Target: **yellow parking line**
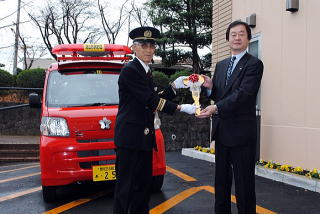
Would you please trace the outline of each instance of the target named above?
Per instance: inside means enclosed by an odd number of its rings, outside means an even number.
[[[38,175],[41,173],[39,172],[35,173],[34,173],[21,176],[7,179],[1,180],[0,179],[0,184],[3,183],[11,181],[20,179],[33,176]]]
[[[63,212],[72,208],[88,202],[96,199],[106,194],[102,192],[96,194],[94,194],[88,197],[89,198],[79,199],[71,202],[55,208],[51,210],[41,213],[43,214],[58,214]]]
[[[45,212],[41,214],[58,214],[65,211],[75,207],[93,200],[98,198],[104,195],[103,193],[99,193],[90,197],[83,199],[76,200],[67,204],[61,206]],[[189,176],[184,173],[183,173],[168,166],[167,167],[167,171],[187,181],[196,181],[196,179]]]
[[[213,194],[215,194],[215,188],[211,186],[201,186],[202,189],[207,191]],[[236,197],[233,195],[231,195],[231,202],[236,203]]]
[[[256,206],[256,212],[259,214],[277,214],[277,213],[262,207],[258,206]]]
[[[161,214],[165,212],[192,195],[200,191],[201,189],[198,187],[192,187],[180,193],[166,201],[157,206],[150,210],[150,214]]]
[[[171,166],[166,166],[166,170],[171,173],[184,180],[189,182],[193,181],[197,181],[196,179],[184,173],[170,167]]]
[[[256,212],[259,214],[276,214],[275,212],[271,211],[260,206],[256,205]],[[215,188],[211,186],[200,186],[201,189],[202,187],[202,189],[207,191],[213,194],[215,194]],[[233,195],[231,195],[231,201],[234,203],[236,203],[236,197]]]
[[[197,187],[192,187],[180,193],[166,201],[162,203],[150,210],[150,214],[161,214],[167,211],[181,202],[187,198],[202,190],[205,190],[213,194],[215,193],[215,191],[214,187],[210,186],[201,186]],[[256,208],[256,210],[258,214],[277,214],[274,212],[264,208],[257,205]],[[234,203],[236,203],[236,199],[234,195],[231,196],[231,201]]]
[[[1,197],[0,198],[0,202],[1,202],[15,198],[28,194],[39,191],[39,189],[40,191],[42,187],[40,187],[42,186],[30,189],[16,193],[9,195]]]
[[[31,168],[39,167],[39,164],[31,166],[15,169],[3,171],[0,171],[0,175],[2,173],[5,173],[15,171],[26,169]]]

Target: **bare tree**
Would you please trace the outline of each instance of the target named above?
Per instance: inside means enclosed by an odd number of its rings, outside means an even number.
[[[136,2],[135,0],[131,0],[131,8],[127,10],[128,20],[127,25],[128,23],[127,29],[128,35],[131,30],[132,25],[135,26],[137,25],[142,27],[143,26],[148,26],[151,24],[151,20],[149,14],[148,15],[148,10],[145,4],[142,6],[137,6]],[[129,35],[127,38],[127,46],[129,43]]]
[[[135,0],[132,0],[131,2],[132,12],[130,13],[134,19],[141,27],[144,26],[148,25],[150,22],[150,17],[148,13],[148,8],[147,10],[146,5],[142,6],[143,7],[138,7],[136,4]]]
[[[107,8],[107,4],[103,6],[100,2],[100,0],[98,0],[98,5],[101,19],[103,28],[105,32],[109,43],[111,44],[115,44],[116,39],[119,33],[129,16],[128,15],[125,11],[125,7],[129,0],[125,0],[121,7],[120,7],[118,16],[116,20],[115,20],[110,17],[114,17],[114,10],[111,15],[110,9],[108,12]]]
[[[98,28],[93,26],[89,21],[95,17],[92,9],[93,3],[89,0],[49,0],[46,6],[40,10],[38,14],[29,13],[29,16],[38,28],[42,37],[43,41],[53,57],[57,59],[56,55],[51,52],[54,45],[67,43],[72,44],[80,42],[81,43],[94,42],[101,37],[101,33]]]
[[[21,44],[20,43],[20,48],[23,52],[23,57],[19,60],[23,62],[23,69],[26,70],[30,69],[32,66],[34,64],[32,63],[45,55],[46,55],[46,47],[42,46],[40,46],[37,44],[27,44],[29,43],[26,39],[25,37],[21,36],[21,34],[20,33],[19,37]]]
[[[46,55],[46,47],[40,45],[36,42],[30,42],[29,39],[33,40],[31,39],[33,38],[27,38],[21,34],[21,32],[20,31],[18,35],[19,39],[19,49],[22,50],[23,53],[23,57],[19,57],[18,55],[19,61],[23,63],[23,69],[26,70],[30,69],[32,67],[33,63],[33,62]],[[12,32],[15,36],[15,31],[12,27],[11,30]]]

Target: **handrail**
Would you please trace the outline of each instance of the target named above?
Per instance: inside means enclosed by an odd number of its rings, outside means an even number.
[[[17,105],[4,107],[0,107],[0,112],[2,110],[11,109],[25,107],[30,105],[28,104],[21,104]]]
[[[0,90],[36,90],[41,91],[44,89],[42,88],[31,88],[15,87],[0,87]],[[20,104],[16,105],[3,107],[0,107],[0,111],[3,110],[12,109],[24,107],[29,106],[29,104]]]
[[[0,90],[43,90],[43,88],[30,88],[16,87],[0,87]]]

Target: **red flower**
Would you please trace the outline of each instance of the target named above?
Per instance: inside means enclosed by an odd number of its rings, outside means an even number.
[[[199,77],[198,74],[193,74],[189,76],[189,81],[193,82],[194,83],[199,81]]]

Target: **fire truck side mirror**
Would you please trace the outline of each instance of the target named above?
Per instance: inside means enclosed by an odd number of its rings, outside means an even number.
[[[40,96],[36,93],[30,93],[29,96],[29,106],[32,108],[41,108],[41,103]]]

